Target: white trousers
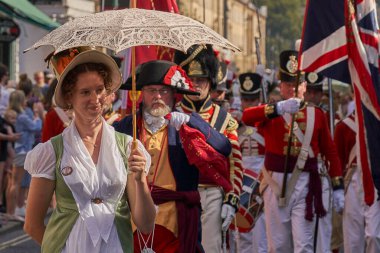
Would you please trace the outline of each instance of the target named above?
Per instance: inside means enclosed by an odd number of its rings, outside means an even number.
[[[230,253],[267,253],[268,251],[267,246],[267,242],[265,224],[265,215],[261,214],[257,220],[254,228],[250,231],[246,233],[242,233],[235,231],[230,230],[230,235],[229,239],[230,245]]]
[[[318,223],[318,231],[317,244],[316,253],[331,253],[331,247],[332,225],[332,189],[330,181],[328,177],[323,176],[321,179],[322,185],[322,189],[323,205],[326,211],[326,216],[319,218]]]
[[[222,231],[221,227],[222,223],[221,214],[221,209],[223,198],[223,193],[221,187],[213,187],[203,188],[198,188],[201,197],[202,215],[201,213],[202,233],[202,245],[206,253],[220,253],[222,248]]]
[[[264,209],[266,225],[268,245],[268,253],[282,253],[286,252],[303,253],[313,253],[313,244],[314,222],[305,220],[305,209],[306,205],[305,198],[308,192],[309,172],[302,172],[295,186],[293,194],[292,194],[286,207],[279,207],[277,197],[269,186],[263,194],[265,206]],[[272,177],[281,188],[282,185],[283,173],[279,173],[273,172]],[[292,175],[288,174],[288,181]]]
[[[364,203],[363,198],[362,185],[359,180],[358,175],[358,169],[356,169],[348,186],[345,196],[345,204],[343,214],[343,227],[344,249],[344,253],[364,253],[365,247],[365,234],[364,230],[365,226],[364,209]]]
[[[353,175],[345,196],[345,205],[343,213],[343,225],[344,247],[344,253],[376,253],[380,252],[380,202],[376,201],[371,207],[367,206],[364,202],[364,196],[359,169],[356,169]]]
[[[380,251],[380,201],[376,201],[371,207],[367,206],[365,206],[365,212],[364,210],[365,220],[365,233],[366,249],[366,253],[379,253]]]

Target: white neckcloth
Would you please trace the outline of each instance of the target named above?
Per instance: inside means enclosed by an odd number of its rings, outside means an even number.
[[[99,157],[96,166],[93,162],[73,122],[62,133],[64,145],[64,149],[61,161],[61,173],[65,182],[68,186],[74,197],[80,215],[73,226],[62,253],[81,252],[88,252],[92,253],[103,252],[123,253],[121,245],[114,222],[115,213],[117,205],[125,190],[127,182],[127,173],[123,160],[116,142],[114,127],[108,125],[103,118],[103,125]],[[41,177],[55,180],[55,163],[56,165],[55,153],[50,140],[49,142],[39,144],[27,155],[25,169],[34,177]],[[139,140],[138,147],[145,155],[146,160],[145,169],[145,173],[148,173],[151,163],[151,158]],[[127,157],[129,157],[131,148],[132,137],[128,136],[126,152]],[[104,202],[97,204],[90,200],[96,198],[100,198]],[[62,170],[68,167],[72,168],[72,174],[68,173],[69,169]],[[66,176],[62,175],[62,171],[66,172]]]
[[[97,165],[94,164],[74,124],[70,124],[69,128],[63,133],[64,147],[64,151],[61,163],[61,169],[68,167],[72,168],[72,174],[63,177],[66,183],[70,189],[76,202],[81,218],[84,222],[88,233],[94,246],[96,245],[101,238],[107,243],[114,220],[115,212],[118,203],[121,197],[124,192],[127,180],[127,174],[124,163],[117,146],[113,128],[103,121],[103,126],[99,156]],[[92,202],[94,198],[99,198],[104,201],[99,204]]]

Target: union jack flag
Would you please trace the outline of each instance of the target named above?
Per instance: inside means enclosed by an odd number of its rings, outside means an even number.
[[[358,161],[362,169],[365,202],[370,205],[374,202],[375,196],[374,185],[379,193],[380,187],[380,161],[378,157],[380,153],[380,90],[379,67],[379,31],[376,13],[376,5],[375,0],[308,0],[305,12],[302,41],[301,40],[299,69],[308,72],[318,72],[327,77],[353,84],[355,98],[358,129],[357,139],[359,144]]]

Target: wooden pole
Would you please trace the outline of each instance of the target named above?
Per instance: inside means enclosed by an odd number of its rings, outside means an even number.
[[[135,51],[135,46],[130,49],[132,50],[131,54],[131,67],[132,87],[132,93],[131,97],[132,101],[132,107],[133,127],[133,140],[132,149],[137,148],[137,139],[136,141],[137,135],[137,126],[136,107],[137,101],[136,82],[135,64],[136,60]],[[132,0],[131,3],[131,8],[136,8],[136,0]]]

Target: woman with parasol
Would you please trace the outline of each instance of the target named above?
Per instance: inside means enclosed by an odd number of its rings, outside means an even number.
[[[146,175],[150,166],[150,156],[139,141],[136,149],[131,149],[132,137],[118,133],[101,117],[107,95],[118,89],[121,83],[121,75],[115,62],[111,57],[94,49],[82,47],[63,51],[51,57],[50,61],[58,80],[54,96],[57,106],[74,111],[75,115],[72,122],[61,134],[47,142],[37,146],[27,155],[26,168],[33,177],[27,203],[27,212],[24,228],[27,233],[42,246],[42,252],[133,252],[132,239],[131,218],[140,230],[148,233],[152,230],[155,217],[155,209],[146,182]],[[44,220],[54,190],[58,206],[54,211],[45,229]]]

